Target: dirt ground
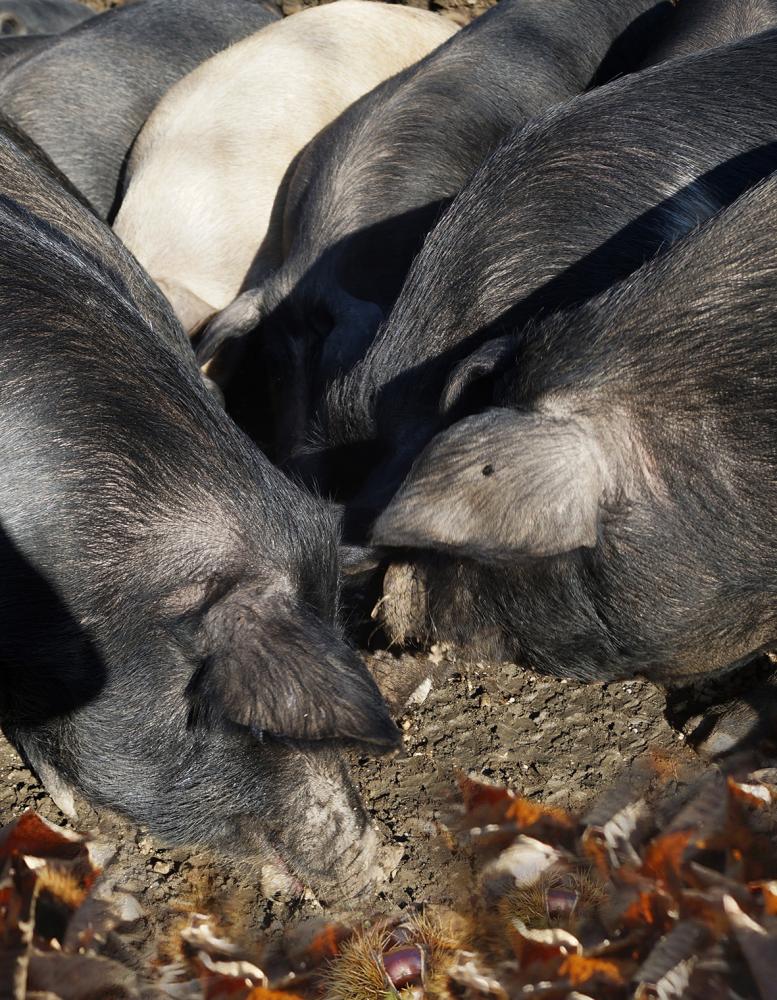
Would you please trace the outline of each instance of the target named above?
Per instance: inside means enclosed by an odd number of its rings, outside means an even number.
[[[354,760],[354,772],[369,810],[387,842],[401,845],[404,853],[397,872],[366,905],[374,912],[400,910],[420,900],[466,907],[470,889],[469,859],[451,851],[439,826],[456,813],[456,770],[471,771],[512,787],[528,797],[579,811],[607,789],[634,761],[650,753],[669,761],[669,771],[699,773],[704,766],[664,718],[664,695],[647,682],[584,685],[540,676],[510,664],[492,665],[442,661],[435,672],[451,675],[436,681],[423,703],[409,708],[399,721],[405,733],[405,754],[391,758]],[[207,856],[163,848],[143,830],[112,815],[87,809],[76,824],[106,846],[105,878],[136,897],[145,913],[124,959],[144,971],[154,954],[171,952],[172,930],[193,909],[217,914],[226,930],[245,943],[323,913],[316,900],[291,899],[258,886],[236,866]],[[57,824],[66,820],[10,747],[3,741],[0,745],[0,820],[6,822],[30,806]],[[419,661],[382,652],[372,658],[377,669],[417,670]]]

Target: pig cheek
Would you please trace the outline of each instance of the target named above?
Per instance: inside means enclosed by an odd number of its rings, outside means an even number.
[[[406,562],[397,562],[390,565],[386,571],[383,583],[383,596],[372,612],[372,618],[380,621],[391,641],[403,645],[413,641],[422,641],[427,637],[429,612],[428,601],[428,581],[425,569],[416,563]]]

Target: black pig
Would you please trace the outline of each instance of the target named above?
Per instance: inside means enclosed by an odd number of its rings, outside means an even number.
[[[399,564],[388,572],[382,610],[399,636],[451,641],[484,656],[512,658],[558,676],[605,680],[642,675],[670,685],[714,673],[777,643],[774,485],[777,480],[777,378],[773,362],[777,337],[777,176],[773,176],[612,289],[573,310],[551,317],[514,339],[511,360],[494,390],[490,406],[439,433],[418,459],[405,483],[374,526],[373,541],[394,550]]]
[[[0,269],[3,304],[0,331],[0,715],[4,729],[66,810],[72,803],[72,789],[127,814],[172,842],[199,843],[261,859],[275,860],[322,892],[355,892],[363,886],[374,858],[376,841],[334,741],[342,736],[384,748],[396,745],[397,733],[373,680],[337,631],[338,543],[330,512],[279,474],[232,423],[204,387],[184,334],[163,297],[108,228],[42,172],[8,135],[0,132]]]
[[[279,16],[253,0],[137,0],[132,4],[100,14],[53,40],[42,51],[22,60],[0,82],[0,108],[38,143],[105,219],[114,214],[123,162],[141,126],[163,93],[176,81],[214,53],[255,31]]]
[[[504,142],[473,177],[426,240],[390,316],[381,327],[364,360],[330,386],[305,462],[322,483],[348,500],[357,542],[361,522],[374,516],[395,491],[416,455],[435,432],[476,406],[481,369],[487,372],[499,347],[498,334],[514,332],[534,316],[576,304],[606,288],[777,168],[777,30],[747,40],[670,62],[601,87],[547,113]],[[484,343],[489,344],[458,370],[442,397],[451,370]]]
[[[71,0],[1,0],[0,5],[0,36],[46,35],[62,32],[94,16],[94,11],[84,4]]]
[[[660,30],[643,63],[644,68],[660,62],[749,37],[777,26],[777,0],[680,0],[677,12]]]
[[[351,365],[365,350],[381,319],[391,308],[412,259],[443,206],[457,193],[484,157],[508,132],[551,106],[579,93],[594,81],[623,68],[624,50],[635,60],[669,5],[655,0],[503,0],[423,60],[392,78],[353,104],[309,146],[292,172],[283,206],[285,263],[268,275],[268,263],[260,252],[246,280],[247,291],[210,323],[198,352],[204,364],[224,341],[242,337],[252,342],[250,359],[237,366],[245,345],[233,345],[220,362],[228,403],[242,424],[259,437],[270,437],[277,457],[286,457],[298,442],[319,388],[330,375]],[[261,411],[261,400],[272,400],[272,414]]]

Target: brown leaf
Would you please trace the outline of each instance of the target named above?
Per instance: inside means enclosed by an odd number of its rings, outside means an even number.
[[[263,987],[256,987],[247,995],[246,1000],[305,1000],[300,995],[283,991],[278,991]]]
[[[508,938],[522,969],[537,963],[544,963],[550,960],[562,959],[568,955],[582,953],[582,947],[578,939],[571,933],[560,928],[531,930],[522,921],[514,919],[508,928]]]
[[[636,866],[640,863],[636,847],[654,823],[646,802],[642,798],[628,803],[602,821],[589,820],[581,838],[583,850],[591,859],[602,874],[607,875],[612,871],[625,864]]]
[[[451,991],[453,996],[460,996],[465,995],[470,998],[474,992],[479,997],[497,998],[495,1000],[509,1000],[509,994],[491,969],[485,968],[479,958],[472,953],[461,953],[454,964],[448,970],[448,978],[456,987],[455,991]]]
[[[643,862],[639,870],[641,874],[656,881],[661,886],[672,890],[680,887],[682,880],[681,872],[685,854],[690,844],[694,841],[695,833],[692,828],[666,833],[654,839],[645,850]]]
[[[527,831],[537,827],[543,826],[561,831],[573,830],[577,825],[569,814],[558,808],[544,805],[522,797],[515,796],[508,806],[506,812],[506,819],[515,822],[520,829]]]
[[[766,880],[768,881],[752,882],[749,887],[760,894],[764,909],[764,913],[769,916],[773,916],[777,915],[777,881],[773,880]]]
[[[657,933],[661,933],[671,925],[670,913],[672,902],[665,892],[651,888],[645,888],[641,889],[634,887],[631,901],[625,907],[621,912],[620,919],[625,927],[637,927],[647,925]]]
[[[325,927],[313,938],[308,947],[307,954],[311,965],[317,965],[326,960],[333,958],[339,954],[341,944],[351,936],[351,930],[341,924],[330,924]]]
[[[739,782],[729,775],[727,782],[730,794],[737,800],[754,807],[763,808],[771,804],[772,800],[772,794],[766,785],[758,782]]]
[[[465,808],[469,812],[486,808],[493,811],[495,817],[503,820],[507,806],[515,797],[515,793],[502,786],[497,786],[481,781],[463,773],[458,773],[458,782]]]
[[[707,929],[700,923],[691,920],[678,923],[670,932],[658,942],[636,974],[635,981],[637,988],[635,996],[640,998],[657,997],[667,999],[684,996],[693,968],[697,961],[702,947],[708,939]]]
[[[614,961],[597,958],[593,958],[578,954],[570,954],[562,963],[559,970],[560,975],[564,976],[575,986],[583,986],[590,984],[592,980],[604,980],[614,985],[620,986],[625,985],[624,977],[619,967]]]
[[[504,826],[514,829],[514,833],[535,833],[540,829],[553,833],[562,833],[571,831],[577,826],[572,817],[563,810],[523,798],[507,788],[494,786],[465,775],[460,774],[458,779],[470,826]]]
[[[5,877],[0,887],[0,986],[12,1000],[23,1000],[27,981],[34,927],[38,887],[37,873],[22,857],[7,863]]]
[[[32,810],[27,810],[18,818],[0,829],[0,858],[16,855],[28,855],[48,859],[59,859],[72,860],[85,853],[86,837],[58,827],[44,819]]]

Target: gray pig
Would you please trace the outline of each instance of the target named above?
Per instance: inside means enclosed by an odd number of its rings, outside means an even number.
[[[0,129],[0,267],[3,302],[0,341],[0,647],[0,717],[4,730],[45,782],[63,811],[72,811],[74,789],[149,826],[154,833],[174,843],[201,844],[278,866],[324,895],[357,893],[370,878],[377,842],[337,747],[342,738],[384,750],[397,744],[398,734],[370,674],[338,632],[338,538],[330,512],[279,473],[232,424],[204,387],[183,332],[163,297],[111,232],[28,158],[10,135]]]
[[[762,650],[777,648],[774,488],[777,481],[777,174],[609,291],[572,310],[551,317],[515,337],[487,406],[435,436],[374,528],[373,541],[390,549],[398,563],[388,571],[382,609],[390,628],[427,640],[456,642],[481,656],[508,657],[557,676],[604,680],[642,675],[671,686],[718,673]],[[777,687],[766,688],[756,697],[768,699],[775,720]]]
[[[70,0],[1,0],[0,5],[0,36],[48,35],[63,32],[94,16],[94,11],[84,4]]]
[[[499,334],[519,331],[531,318],[574,305],[610,286],[777,168],[777,30],[624,77],[552,110],[506,140],[484,163],[427,238],[388,320],[383,324],[363,360],[346,375],[333,381],[310,432],[309,452],[299,455],[309,475],[348,503],[354,541],[361,540],[357,522],[369,522],[392,497],[413,460],[435,432],[475,407],[499,347]]]

